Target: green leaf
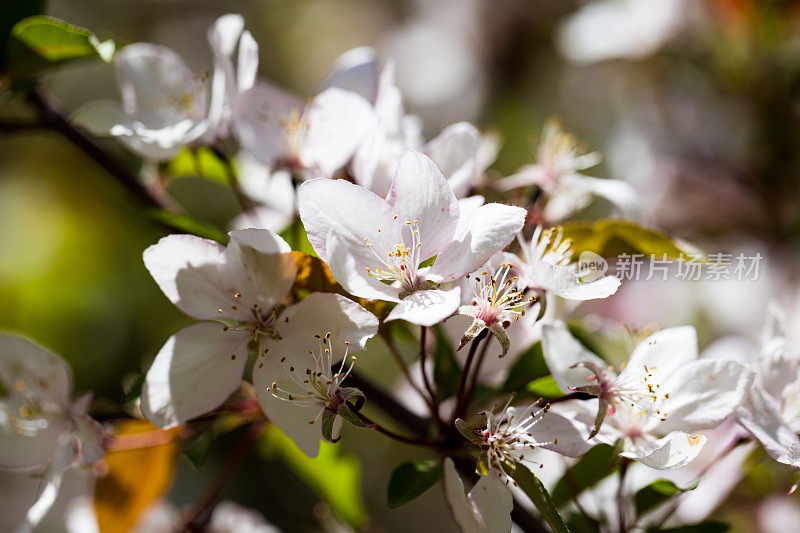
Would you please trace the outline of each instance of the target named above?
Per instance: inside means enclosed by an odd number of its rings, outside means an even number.
[[[519,356],[509,370],[502,388],[504,392],[513,392],[522,389],[533,380],[547,375],[549,371],[544,361],[541,342],[536,342],[526,351]]]
[[[268,426],[263,443],[265,447],[264,453],[274,452],[281,457],[285,464],[327,503],[338,517],[356,529],[360,529],[367,521],[367,512],[361,493],[361,477],[359,460],[343,447],[321,441],[319,454],[311,459],[294,444],[295,443],[274,426]]]
[[[572,241],[572,248],[577,257],[584,251],[591,251],[603,257],[613,257],[622,254],[636,254],[655,255],[660,259],[664,253],[669,258],[677,258],[684,254],[698,254],[697,250],[685,243],[676,240],[659,231],[641,226],[632,221],[613,219],[605,219],[593,223],[581,222],[571,222],[561,225],[564,236]]]
[[[176,154],[167,164],[166,170],[172,178],[191,177],[202,177],[221,184],[227,187],[230,185],[228,174],[229,171],[227,163],[218,157],[212,149],[208,147],[201,147],[197,149],[193,149],[186,147]]]
[[[393,508],[402,506],[423,494],[443,476],[443,469],[441,461],[435,460],[418,460],[403,463],[394,470],[389,481],[387,492],[388,507]]]
[[[61,20],[46,16],[36,15],[24,19],[13,26],[9,46],[9,60],[8,71],[13,78],[24,79],[32,77],[45,68],[73,60],[85,58],[99,58],[107,62],[112,61],[116,46],[114,42],[109,40],[103,42],[93,33],[87,29],[71,25]]]
[[[6,2],[3,8],[3,14],[0,18],[0,69],[4,68],[9,58],[8,45],[12,30],[16,23],[25,18],[42,13],[44,6],[44,0],[25,0],[27,1]]]
[[[222,232],[215,228],[197,221],[185,215],[174,213],[161,209],[150,209],[145,214],[151,220],[160,223],[180,231],[216,241],[222,244],[227,244],[228,240],[227,236]]]
[[[535,396],[539,396],[546,400],[562,396],[562,393],[560,388],[553,377],[548,375],[534,380],[526,386],[526,391]]]
[[[441,326],[437,325],[434,329],[436,336],[436,348],[433,356],[434,366],[434,370],[433,375],[438,397],[442,400],[452,397],[457,393],[460,381],[461,371],[461,367],[455,358],[453,348],[450,344]]]
[[[731,526],[721,522],[710,520],[695,524],[663,529],[649,529],[648,532],[655,533],[655,532],[662,533],[724,533],[730,530]]]
[[[699,482],[699,480],[690,485],[689,487],[682,489],[676,486],[672,481],[665,479],[659,479],[646,486],[636,492],[634,500],[637,516],[640,516],[664,503],[668,501],[677,494],[695,489]]]
[[[617,467],[617,452],[614,446],[606,444],[598,444],[581,457],[578,462],[568,469],[564,475],[554,486],[552,496],[556,506],[560,506],[578,495],[584,490],[591,487],[612,473]]]
[[[521,463],[515,463],[512,475],[513,479],[531,500],[545,519],[555,533],[569,533],[569,529],[557,509],[554,503],[546,489],[539,479],[534,475]]]

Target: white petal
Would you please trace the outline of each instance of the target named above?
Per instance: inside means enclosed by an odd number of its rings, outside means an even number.
[[[237,77],[238,91],[242,92],[249,89],[255,85],[259,60],[259,54],[258,45],[252,35],[249,31],[244,31],[239,42],[239,48],[237,68]]]
[[[557,441],[553,444],[542,447],[569,457],[579,457],[588,451],[593,445],[586,440],[589,434],[584,425],[579,426],[567,418],[550,410],[532,429],[532,433],[538,442]]]
[[[264,229],[276,232],[280,232],[290,226],[294,218],[293,215],[284,213],[267,206],[259,206],[248,212],[243,212],[231,221],[231,228],[234,230],[253,229]]]
[[[482,524],[464,492],[464,486],[452,460],[448,456],[444,461],[444,480],[443,478],[446,499],[455,520],[462,532],[463,533],[485,533]]]
[[[364,46],[352,49],[339,56],[335,63],[333,70],[321,86],[320,92],[332,87],[337,87],[360,95],[371,103],[375,102],[378,88],[379,70],[379,64],[377,54],[373,48]]]
[[[787,454],[790,446],[800,442],[797,436],[788,426],[781,416],[780,410],[774,399],[769,396],[757,382],[750,390],[746,399],[736,410],[736,419],[743,426],[760,442],[769,455],[778,461],[787,464],[791,463]]]
[[[365,98],[355,93],[336,88],[326,90],[314,98],[307,111],[308,129],[299,154],[301,163],[308,167],[319,169],[324,177],[330,177],[350,160],[359,144],[370,127],[373,119],[371,107]]]
[[[335,342],[351,342],[351,352],[364,348],[366,341],[377,332],[378,321],[376,317],[357,303],[338,294],[322,293],[313,293],[302,301],[289,307],[280,317],[276,326],[282,338],[272,343],[277,351],[292,352],[305,356],[310,348],[316,352],[318,348],[318,341],[315,335],[323,335],[330,332]]]
[[[465,274],[479,269],[491,256],[505,248],[524,225],[526,211],[518,207],[493,203],[484,205],[473,211],[466,222],[460,221],[452,242],[442,251],[429,272],[430,277],[438,276],[442,281],[456,280]]]
[[[667,420],[658,426],[661,431],[679,430],[690,431],[715,427],[731,414],[743,401],[752,380],[751,372],[738,362],[723,360],[700,360],[686,363],[681,367],[675,370],[661,384],[661,392],[667,392],[671,395],[664,403],[662,409],[665,413]]]
[[[60,437],[70,429],[66,418],[59,416],[42,417],[35,420],[35,423],[25,423],[26,431],[18,431],[17,426],[8,415],[15,416],[19,414],[19,406],[8,402],[0,402],[0,468],[8,470],[24,470],[44,466],[51,461],[60,443]]]
[[[625,214],[630,216],[636,214],[639,209],[639,196],[636,190],[628,183],[622,180],[608,179],[604,179],[589,177],[578,174],[570,174],[562,178],[562,182],[564,186],[573,186],[596,195],[604,198],[612,203],[616,206]]]
[[[232,101],[237,91],[236,75],[233,64],[233,56],[244,27],[244,20],[242,16],[237,14],[228,14],[220,17],[212,24],[207,33],[207,38],[214,55],[214,71],[211,86],[211,100],[208,113],[208,118],[212,129],[216,130],[225,125],[230,117]],[[222,135],[227,131],[214,131]]]
[[[513,508],[513,498],[511,492],[499,473],[493,471],[481,477],[469,493],[468,498],[473,507],[477,511],[477,515],[483,526],[481,531],[488,532],[510,532],[512,528],[512,520],[510,514]]]
[[[460,305],[461,293],[461,288],[457,287],[450,290],[423,290],[417,291],[404,298],[400,302],[384,320],[386,322],[393,320],[401,319],[411,323],[423,326],[431,326],[436,324],[455,313]]]
[[[401,158],[391,187],[386,199],[387,203],[393,207],[400,223],[417,221],[422,245],[420,251],[423,260],[439,253],[452,240],[460,214],[458,202],[446,180],[431,159],[421,153],[411,151],[405,153]]]
[[[41,479],[41,474],[22,472],[11,472],[0,469],[0,499],[3,503],[3,508],[0,514],[0,530],[21,533],[26,530],[21,528],[26,521],[27,511],[35,500]]]
[[[103,438],[103,430],[99,423],[87,415],[79,415],[74,417],[74,430],[80,444],[81,450],[81,462],[86,465],[91,465],[102,459],[104,455]]]
[[[342,180],[317,179],[303,183],[298,190],[298,210],[309,239],[317,254],[326,262],[330,263],[326,247],[329,232],[336,234],[358,259],[368,266],[377,265],[375,257],[365,243],[365,238],[373,245],[377,253],[384,254],[396,243],[402,242],[390,206],[381,198],[364,188]]]
[[[632,353],[626,368],[637,372],[644,366],[655,368],[659,375],[669,375],[672,371],[681,367],[691,361],[697,360],[698,354],[696,330],[690,326],[684,326],[665,329],[655,333],[639,343]]]
[[[525,274],[529,282],[533,286],[547,290],[565,299],[580,301],[605,298],[616,293],[621,281],[613,276],[605,276],[594,281],[582,282],[579,276],[571,270],[562,266],[553,265],[545,261],[538,261],[525,267]]]
[[[350,343],[348,353],[354,353],[363,348],[367,340],[377,332],[378,319],[356,303],[339,295],[318,293],[313,293],[308,298],[288,308],[280,318],[278,324],[280,339],[264,341],[263,347],[267,352],[260,355],[253,370],[253,382],[259,402],[268,418],[300,447],[308,456],[316,456],[318,449],[318,443],[321,436],[319,423],[313,425],[308,423],[317,417],[321,407],[306,407],[274,397],[267,389],[276,380],[282,388],[294,390],[294,384],[286,377],[286,369],[296,367],[301,376],[307,367],[314,368],[308,351],[319,352],[319,337],[331,333],[330,342],[334,363],[338,362],[345,353],[345,341]]]
[[[693,460],[700,452],[707,439],[704,435],[690,435],[679,431],[675,431],[653,443],[642,444],[640,448],[628,448],[619,455],[636,460],[647,466],[658,470],[677,468],[684,466]]]
[[[243,147],[271,168],[278,158],[297,156],[290,151],[286,129],[286,125],[303,114],[303,102],[292,95],[273,85],[259,81],[255,86],[240,94],[234,106],[234,128],[237,136]]]
[[[251,309],[259,307],[265,312],[269,312],[289,291],[296,277],[296,264],[292,255],[290,246],[278,235],[266,229],[246,229],[230,232],[230,242],[225,252],[225,289],[229,295],[232,313],[225,316],[237,316],[244,321],[252,321]]]
[[[116,125],[128,123],[130,119],[124,112],[118,102],[99,101],[86,104],[81,107],[72,114],[70,118],[71,122],[85,129],[91,134],[97,136],[107,136]]]
[[[329,258],[329,267],[333,276],[349,293],[362,298],[399,302],[400,289],[381,282],[367,272],[363,262],[359,261],[349,245],[335,233],[329,232],[326,247]],[[375,260],[372,256],[366,260]]]
[[[295,210],[295,194],[291,175],[288,171],[282,170],[272,172],[270,168],[262,163],[254,156],[248,152],[242,152],[237,155],[237,161],[239,165],[238,179],[243,192],[248,196],[261,204],[269,206],[275,210],[288,214],[293,214]]]
[[[115,56],[123,109],[130,116],[153,130],[173,125],[186,118],[201,119],[206,113],[205,95],[195,81],[194,74],[176,52],[164,46],[147,43],[134,43],[121,49]]]
[[[19,392],[25,397],[35,397],[40,399],[44,405],[50,408],[67,409],[72,387],[72,375],[69,367],[64,360],[27,339],[9,334],[0,334],[0,379],[9,396]]]
[[[146,376],[141,395],[141,408],[144,415],[158,427],[171,427],[209,412],[222,404],[241,383],[243,371],[248,358],[248,333],[236,332],[217,323],[203,322],[185,328],[169,338],[156,357]]]
[[[161,239],[158,243],[149,247],[143,254],[144,263],[153,278],[170,301],[190,316],[199,319],[213,319],[219,317],[219,309],[232,298],[226,293],[219,273],[224,261],[224,247],[213,241],[190,235],[171,235]]]
[[[542,325],[542,347],[545,361],[553,377],[563,392],[568,394],[571,388],[592,384],[589,380],[594,374],[585,368],[569,368],[578,363],[587,362],[603,369],[609,365],[588,350],[572,336],[567,327],[563,322],[558,321],[551,324]]]
[[[478,155],[481,142],[480,134],[475,126],[467,122],[460,122],[449,126],[427,144],[425,151],[446,178],[456,196],[461,197],[468,193],[478,172]]]

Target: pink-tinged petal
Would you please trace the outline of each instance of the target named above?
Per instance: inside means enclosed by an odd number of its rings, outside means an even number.
[[[304,106],[303,102],[287,92],[273,85],[263,82],[259,82],[251,88],[239,95],[234,107],[234,127],[237,137],[244,148],[270,167],[279,159],[286,157],[293,157],[297,155],[291,153],[286,129],[288,125],[302,116]]]
[[[364,298],[399,302],[400,289],[396,287],[383,283],[369,274],[364,263],[357,258],[345,241],[332,232],[328,236],[328,241],[326,247],[329,257],[329,267],[334,278],[352,295]],[[371,262],[375,257],[367,257]]]
[[[441,172],[447,179],[456,197],[463,197],[468,193],[478,172],[478,155],[481,143],[480,134],[476,127],[467,122],[460,122],[449,126],[427,144],[425,151]]]
[[[260,308],[263,313],[269,312],[289,291],[296,277],[296,265],[289,246],[280,236],[268,230],[260,229],[248,229],[230,232],[230,242],[224,253],[225,257],[224,274],[225,290],[228,295],[228,303],[232,311],[231,316],[239,317],[244,321],[252,320],[251,310]]]
[[[379,63],[376,51],[372,48],[364,46],[352,49],[339,56],[334,65],[334,69],[322,84],[320,93],[329,88],[335,87],[361,95],[370,103],[374,103],[377,95],[379,75]]]
[[[235,331],[217,323],[203,322],[185,328],[169,338],[156,357],[145,378],[141,398],[141,408],[144,415],[159,428],[171,427],[211,411],[223,403],[239,386],[248,357],[249,335],[245,332]]]
[[[423,290],[417,291],[406,297],[394,308],[384,321],[401,319],[411,323],[423,326],[432,326],[454,314],[460,305],[461,291],[460,286],[450,290]]]
[[[459,221],[458,229],[451,242],[439,255],[429,272],[429,278],[443,282],[455,280],[480,268],[491,256],[505,248],[523,227],[526,214],[525,210],[517,207],[494,203],[484,205],[473,211],[466,222]]]
[[[64,360],[25,338],[8,334],[0,334],[0,380],[9,397],[19,393],[25,398],[36,397],[47,407],[67,410],[72,388],[72,376],[70,368]]]
[[[613,276],[606,276],[590,282],[582,282],[579,276],[571,270],[562,266],[553,265],[544,261],[538,261],[525,267],[525,275],[531,285],[551,292],[565,299],[581,301],[605,298],[616,293],[621,283],[619,279]]]
[[[591,380],[593,373],[584,367],[571,368],[578,363],[588,363],[602,369],[608,366],[603,360],[588,350],[572,336],[567,327],[563,322],[558,321],[551,324],[542,325],[542,347],[545,361],[554,379],[565,394],[570,393],[572,388],[594,384]]]
[[[692,435],[678,431],[675,431],[653,443],[642,443],[636,447],[630,447],[619,455],[633,459],[651,468],[662,470],[682,467],[691,462],[700,452],[707,439],[704,435]]]
[[[800,443],[800,439],[788,426],[781,416],[780,408],[775,399],[769,396],[760,385],[756,383],[751,388],[745,401],[735,411],[736,420],[750,432],[761,444],[770,456],[781,463],[792,464],[787,455],[791,445]]]
[[[220,316],[219,309],[230,300],[231,295],[226,294],[220,276],[220,269],[224,261],[224,247],[213,241],[190,235],[171,235],[161,239],[158,243],[149,247],[143,254],[144,263],[158,285],[170,301],[187,314],[197,319],[214,319]]]
[[[649,368],[655,367],[659,375],[666,375],[692,361],[696,360],[698,356],[697,337],[695,329],[690,326],[684,326],[665,329],[655,333],[639,343],[633,352],[626,367],[638,370],[645,366]]]
[[[374,118],[370,104],[361,96],[355,93],[336,88],[326,90],[313,99],[307,111],[308,130],[298,154],[301,164],[307,167],[317,169],[322,173],[322,177],[330,177],[350,160],[370,127]]]
[[[659,431],[665,432],[675,430],[690,431],[713,428],[734,412],[744,399],[752,382],[752,373],[738,362],[726,360],[699,360],[686,363],[670,373],[660,385],[659,391],[669,394],[661,409],[667,420],[659,425]]]
[[[420,253],[423,260],[441,252],[452,241],[460,214],[458,202],[446,180],[433,162],[422,153],[410,151],[405,153],[400,160],[395,177],[386,199],[401,223],[417,221],[421,241]]]
[[[101,425],[86,414],[73,417],[75,435],[80,443],[81,459],[82,464],[87,465],[91,465],[102,459],[104,455],[103,438],[103,430]]]
[[[368,266],[379,267],[379,260],[367,246],[365,240],[372,244],[376,253],[384,257],[394,244],[401,242],[398,225],[393,219],[391,207],[381,198],[363,187],[341,180],[318,179],[303,183],[298,190],[298,210],[309,239],[317,254],[330,265],[330,259],[326,246],[329,232],[335,234],[359,261]]]

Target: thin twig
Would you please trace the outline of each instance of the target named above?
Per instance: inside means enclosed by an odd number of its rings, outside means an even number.
[[[223,467],[217,474],[195,509],[186,519],[180,531],[186,533],[198,533],[206,530],[207,524],[224,488],[243,460],[247,457],[266,427],[266,422],[260,422],[251,425],[246,434],[232,453]]]
[[[427,372],[426,365],[426,353],[427,329],[425,326],[421,326],[420,337],[420,351],[419,355],[420,365],[420,371],[423,383],[423,384],[429,395],[432,403],[431,402],[432,415],[434,419],[439,420],[438,403],[438,399],[435,390]]]
[[[627,529],[626,522],[626,501],[624,489],[627,471],[631,460],[623,457],[620,464],[620,474],[617,498],[618,496],[618,511],[619,533],[626,533]]]
[[[363,392],[370,402],[378,406],[381,410],[410,431],[421,437],[427,435],[430,424],[430,420],[419,416],[409,410],[398,402],[393,395],[380,386],[365,378],[355,371],[352,371],[348,377],[350,384]]]
[[[28,121],[9,119],[0,120],[0,134],[12,134],[27,131],[33,131],[42,129],[47,126],[41,121]]]
[[[467,389],[465,393],[465,397],[468,401],[475,389],[482,366],[491,343],[488,339],[483,345],[471,372],[471,378]],[[464,407],[466,408],[468,404],[466,401]]]
[[[431,400],[428,396],[412,378],[407,366],[396,344],[384,326],[379,329],[379,334],[384,341],[390,353],[408,382],[415,391],[432,407]]]
[[[441,446],[441,442],[433,441],[427,438],[418,438],[402,435],[386,428],[375,422],[353,406],[348,403],[347,406],[361,421],[367,424],[372,428],[384,435],[400,442],[420,446],[431,447],[435,448]]]
[[[453,414],[453,420],[462,416],[467,404],[466,389],[467,381],[478,346],[487,335],[487,330],[484,330],[475,337],[471,343],[469,352],[462,372],[461,379],[456,395],[457,401]]]

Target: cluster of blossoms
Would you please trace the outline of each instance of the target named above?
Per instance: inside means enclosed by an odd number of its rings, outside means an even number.
[[[644,339],[618,369],[580,344],[563,321],[580,301],[608,298],[618,290],[621,280],[582,267],[571,240],[555,224],[586,206],[595,195],[609,200],[623,215],[636,214],[636,193],[624,182],[582,175],[600,161],[598,153],[584,153],[574,138],[553,121],[545,126],[534,163],[493,184],[485,174],[498,151],[497,138],[460,121],[425,143],[419,118],[406,114],[391,60],[381,65],[374,50],[360,47],[343,54],[315,97],[302,100],[257,77],[259,47],[237,14],[218,19],[207,33],[215,61],[210,77],[194,75],[176,53],[161,45],[135,43],[116,53],[121,103],[90,103],[72,118],[94,133],[112,135],[149,162],[167,162],[184,148],[211,147],[237,161],[237,188],[254,203],[233,222],[227,245],[193,235],[169,235],[143,252],[144,264],[164,294],[176,307],[197,321],[168,338],[146,373],[139,401],[140,414],[160,428],[176,427],[217,410],[239,389],[251,387],[265,417],[310,456],[317,455],[321,441],[338,442],[345,423],[364,428],[378,427],[360,412],[370,396],[352,384],[356,355],[379,330],[395,320],[419,327],[423,354],[426,328],[440,325],[459,350],[470,345],[457,402],[449,414],[435,405],[429,415],[474,444],[480,480],[467,496],[453,460],[446,457],[443,476],[448,501],[463,531],[509,531],[512,496],[508,486],[516,470],[534,465],[538,447],[574,459],[599,443],[618,444],[621,456],[654,469],[675,469],[695,460],[707,440],[704,434],[733,415],[778,460],[800,470],[800,379],[796,357],[786,353],[785,335],[776,324],[753,368],[736,361],[699,355],[694,328],[667,328]],[[70,372],[62,360],[25,340],[0,336],[0,379],[7,394],[0,404],[0,465],[23,483],[37,483],[21,521],[35,526],[55,500],[64,472],[89,468],[103,458],[102,428],[87,415],[88,396],[70,401]],[[502,348],[489,367],[508,369],[508,360],[540,339],[548,370],[563,394],[559,403],[513,407],[514,395],[500,410],[471,413],[484,423],[470,419],[470,391],[493,370],[481,367],[485,353],[475,354],[489,332]],[[297,290],[297,257],[279,232],[292,224],[305,231],[313,251],[326,264],[342,293]],[[476,190],[504,191],[536,186],[536,210],[487,201]]]

